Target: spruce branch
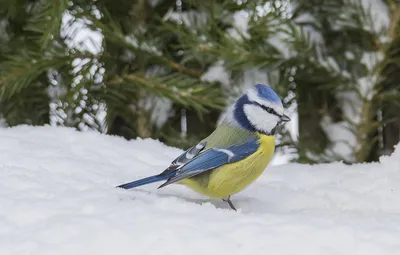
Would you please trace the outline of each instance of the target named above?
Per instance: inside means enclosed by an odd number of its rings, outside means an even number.
[[[215,108],[220,109],[224,106],[224,102],[218,88],[213,85],[205,83],[201,83],[196,79],[189,77],[184,77],[180,74],[171,74],[159,77],[146,77],[143,75],[136,73],[128,73],[107,82],[108,87],[118,84],[124,84],[124,86],[137,86],[159,96],[168,98],[177,103],[202,111],[204,111],[208,108]]]
[[[24,28],[25,30],[40,33],[39,41],[42,50],[45,50],[54,39],[59,37],[62,19],[64,13],[68,7],[69,0],[45,0],[36,2],[32,10],[32,16],[28,19],[27,24]]]

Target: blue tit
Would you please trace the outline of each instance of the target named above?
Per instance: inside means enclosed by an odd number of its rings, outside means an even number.
[[[159,188],[172,184],[183,184],[195,191],[212,198],[224,199],[232,209],[236,210],[231,200],[231,196],[241,191],[256,180],[262,173],[273,157],[275,149],[275,139],[274,135],[277,127],[281,124],[290,121],[289,117],[284,114],[284,108],[280,98],[271,87],[261,84],[257,84],[248,89],[227,111],[224,118],[212,133],[197,144],[187,150],[173,161],[168,168],[159,174],[117,186],[124,189],[129,189],[151,183],[165,181]]]

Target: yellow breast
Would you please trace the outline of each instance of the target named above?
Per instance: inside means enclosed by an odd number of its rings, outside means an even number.
[[[181,180],[181,183],[204,195],[216,198],[223,198],[240,192],[259,177],[273,157],[275,146],[274,136],[270,136],[259,134],[258,133],[260,146],[255,153],[243,160],[231,164],[227,164],[213,170],[202,176],[197,176],[193,178]]]

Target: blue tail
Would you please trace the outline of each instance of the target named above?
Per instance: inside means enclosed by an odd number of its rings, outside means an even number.
[[[129,189],[144,185],[152,183],[166,180],[175,175],[175,173],[171,173],[169,174],[163,174],[147,177],[142,179],[127,183],[117,186],[118,188]]]

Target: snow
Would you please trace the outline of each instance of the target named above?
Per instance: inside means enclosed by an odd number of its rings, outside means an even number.
[[[332,56],[329,56],[323,59],[324,58],[321,58],[319,60],[319,62],[321,65],[322,66],[329,70],[329,71],[339,73],[341,72],[341,70],[337,62]]]
[[[206,26],[210,15],[209,14],[205,12],[195,11],[186,11],[182,12],[178,11],[179,12],[172,11],[174,12],[168,12],[163,19],[165,20],[169,20],[184,25],[188,27],[201,27]]]
[[[373,70],[378,63],[383,59],[381,55],[380,57],[377,52],[371,52],[373,53],[365,52],[364,52],[362,57],[361,59],[361,63],[365,65],[368,70],[368,71],[373,72]]]
[[[2,115],[0,113],[0,128],[6,127],[6,125],[7,127],[6,122]]]
[[[227,29],[227,32],[229,35],[237,40],[242,41],[243,37],[247,39],[251,38],[248,32],[248,25],[250,17],[250,15],[247,11],[241,10],[233,13],[232,17],[233,19],[232,24],[233,28]]]
[[[318,21],[309,13],[305,13],[300,15],[296,18],[294,20],[297,24],[301,24],[303,30],[304,29],[308,34],[310,42],[314,42],[318,44],[322,44],[324,41],[322,34],[314,28],[311,24],[316,25],[314,26],[318,27]]]
[[[147,93],[139,102],[139,106],[151,113],[150,118],[151,123],[155,125],[158,128],[162,128],[171,116],[173,116],[173,107],[172,109],[173,104],[171,100]],[[135,111],[135,105],[132,105],[132,110]]]
[[[334,123],[329,116],[324,116],[321,122],[321,126],[324,130],[332,144],[331,144],[330,148],[326,148],[326,153],[332,157],[345,160],[349,162],[355,162],[355,153],[357,142],[355,135],[351,130],[351,127],[349,123],[345,121],[336,122]]]
[[[359,145],[356,136],[355,130],[358,124],[360,124],[364,100],[359,96],[361,96],[368,92],[362,90],[367,88],[367,86],[360,83],[363,79],[359,79],[358,92],[353,90],[343,91],[339,91],[334,94],[342,111],[344,120],[337,122],[333,122],[329,116],[324,116],[321,122],[321,125],[331,142],[332,143],[331,148],[328,148],[327,153],[345,160],[349,162],[355,162],[355,152],[359,150]]]
[[[277,80],[276,82],[270,79],[269,74],[273,72],[275,71],[272,71],[259,68],[251,68],[246,70],[245,69],[242,80],[240,83],[242,89],[241,93],[242,93],[249,88],[255,84],[267,84],[271,86],[271,84],[278,84]]]
[[[203,81],[214,82],[219,82],[225,88],[229,88],[230,82],[230,76],[226,70],[224,66],[224,62],[223,61],[219,61],[214,64],[215,65],[210,66],[206,72],[201,76],[201,80]]]
[[[9,37],[8,31],[7,33],[7,28],[9,24],[8,20],[6,19],[1,19],[0,22],[0,42],[5,43],[3,42],[7,42],[10,38]]]
[[[355,58],[355,54],[353,52],[349,51],[345,51],[345,55],[348,61],[349,60],[354,60]]]
[[[151,53],[155,55],[160,56],[162,55],[162,52],[158,50],[155,46],[150,45],[146,42],[139,42],[135,35],[128,35],[124,38],[126,42],[126,43],[130,44],[132,47],[140,49],[149,53]]]
[[[75,19],[74,16],[67,12],[63,16],[62,20],[61,31],[61,36],[66,37],[66,41],[67,45],[71,48],[75,48],[81,50],[87,50],[93,54],[97,54],[101,51],[102,47],[102,42],[104,37],[101,32],[95,31],[88,27],[85,20],[81,19]],[[94,13],[98,13],[98,10],[95,10]]]
[[[356,4],[361,3],[361,4],[366,11],[371,17],[371,24],[373,27],[373,31],[374,31],[378,33],[388,28],[390,20],[390,16],[389,9],[386,3],[382,0],[358,0],[354,1]]]
[[[265,16],[270,13],[276,11],[280,11],[283,18],[285,18],[289,16],[291,11],[290,8],[291,6],[290,1],[286,0],[276,0],[272,2],[267,1],[269,2],[264,3],[264,5],[259,5],[256,7],[257,15],[261,17]]]
[[[374,87],[377,83],[378,77],[373,74],[367,74],[366,76],[360,77],[356,80],[356,85],[352,88],[346,91],[339,91],[334,94],[342,110],[345,121],[334,123],[326,116],[321,123],[321,125],[332,143],[332,147],[328,148],[327,153],[333,155],[351,162],[355,161],[355,152],[359,150],[359,147],[355,132],[356,125],[360,124],[363,106],[366,101],[370,101],[374,95]],[[374,69],[381,57],[380,54],[364,52],[360,62],[372,73]],[[329,57],[324,60],[320,60],[321,65],[345,76],[351,75],[345,71],[341,71],[336,61],[331,57]],[[354,59],[354,54],[348,51],[344,55],[349,59]]]
[[[380,163],[349,165],[338,163],[319,165],[288,164],[269,167],[255,183],[241,193],[232,198],[239,211],[230,210],[224,202],[211,200],[198,195],[182,186],[174,185],[158,190],[156,184],[130,190],[116,189],[116,185],[162,171],[181,151],[150,139],[128,141],[118,137],[108,136],[93,132],[79,132],[65,128],[20,126],[0,129],[0,254],[15,255],[49,255],[158,254],[210,254],[263,254],[266,250],[276,255],[302,254],[313,255],[334,255],[341,254],[364,255],[394,255],[400,253],[400,148],[390,156],[382,157]]]
[[[268,43],[278,51],[279,51],[283,58],[287,59],[291,56],[292,52],[290,48],[290,45],[286,42],[288,39],[289,38],[286,32],[278,32],[273,35],[267,39]]]
[[[153,125],[154,123],[157,128],[162,128],[170,117],[174,115],[173,108],[173,102],[169,99],[160,97],[156,95],[150,93],[146,93],[146,95],[142,95],[142,98],[140,103],[147,111],[151,112],[150,120]],[[160,66],[157,66],[146,69],[146,77],[150,78],[159,77],[166,74],[166,69]]]

